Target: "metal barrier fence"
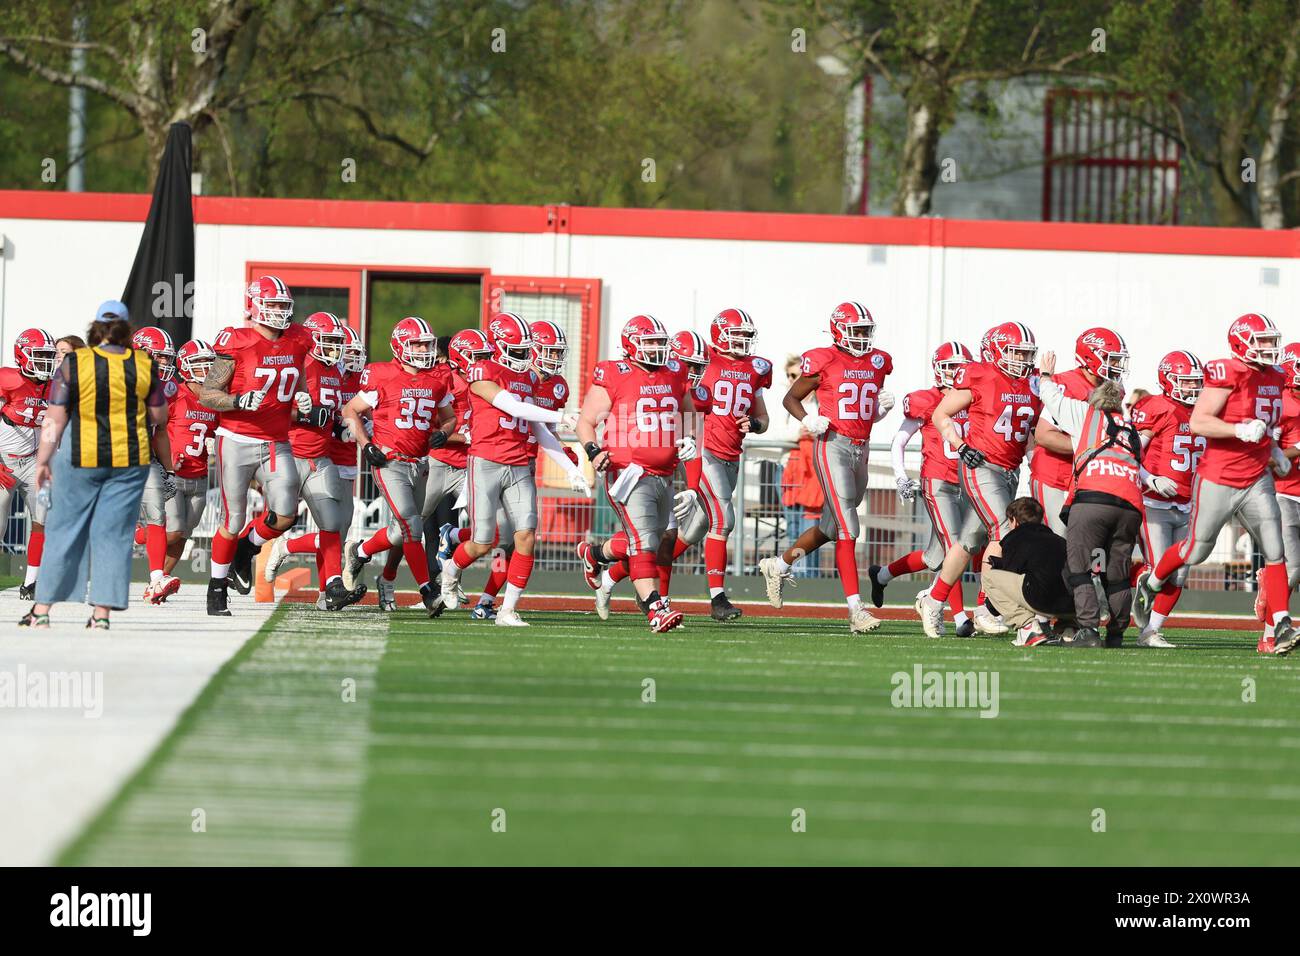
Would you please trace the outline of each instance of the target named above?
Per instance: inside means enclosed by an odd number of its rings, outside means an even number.
[[[734,501],[736,525],[730,540],[730,575],[754,574],[759,560],[787,547],[820,516],[787,505],[789,486],[783,483],[784,466],[792,444],[754,436],[746,441]],[[539,475],[537,569],[578,573],[576,545],[583,540],[600,541],[621,528],[602,490],[590,500],[569,490],[561,469],[545,460]],[[860,569],[887,562],[927,544],[930,524],[919,501],[903,503],[897,497],[887,444],[870,445],[869,489],[859,510],[862,530],[856,549]],[[1256,590],[1254,571],[1263,564],[1254,543],[1241,525],[1234,521],[1223,530],[1210,560],[1190,570],[1188,587],[1208,591]],[[367,469],[357,479],[353,522],[348,538],[361,539],[387,524],[391,514]],[[185,561],[196,551],[207,551],[219,519],[220,499],[210,470],[207,508],[186,550]],[[15,495],[0,549],[12,554],[25,554],[29,522],[23,496]],[[832,549],[823,548],[796,567],[798,577],[835,577]],[[702,544],[686,550],[675,566],[678,573],[704,574]],[[314,532],[316,527],[302,504],[293,534]],[[914,476],[919,473],[919,450],[908,450],[907,467]],[[259,493],[250,491],[249,514],[262,508]],[[1027,494],[1027,467],[1021,475],[1021,494]],[[679,469],[677,484],[683,486]]]

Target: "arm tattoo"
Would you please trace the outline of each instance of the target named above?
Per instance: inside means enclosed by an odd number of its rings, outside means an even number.
[[[227,388],[233,376],[234,362],[232,358],[219,355],[200,388],[199,396],[201,404],[210,409],[218,411],[228,411],[236,408],[236,397],[228,392]]]

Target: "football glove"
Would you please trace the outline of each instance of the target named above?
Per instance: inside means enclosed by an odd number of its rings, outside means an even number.
[[[163,471],[162,489],[164,501],[170,501],[176,496],[177,492],[176,481],[174,471]]]
[[[962,443],[958,449],[958,456],[965,465],[970,468],[976,468],[982,466],[986,460],[984,454],[977,449],[971,446],[966,443]]]
[[[693,490],[687,489],[674,496],[673,512],[679,523],[684,523],[696,506],[697,493]]]
[[[920,483],[913,479],[905,477],[901,477],[896,479],[899,497],[901,501],[908,502],[914,500],[920,487]]]
[[[312,400],[310,394],[304,391],[300,391],[295,394],[294,398],[295,404],[300,415],[306,418],[311,414],[313,406]]]
[[[326,406],[309,406],[308,410],[304,415],[304,423],[315,428],[322,428],[330,422],[334,416],[334,410]]]
[[[587,481],[584,474],[580,471],[575,470],[569,474],[569,486],[571,490],[580,492],[590,499],[593,495],[593,490],[591,486]]]
[[[698,450],[694,436],[686,436],[676,442],[679,460],[683,462],[693,460],[697,455]]]
[[[812,436],[818,437],[824,434],[830,428],[830,419],[821,415],[806,415],[802,421],[803,425]]]
[[[447,433],[440,429],[435,429],[430,436],[429,447],[432,449],[440,449],[446,445],[448,436]]]
[[[1271,455],[1274,473],[1279,477],[1286,477],[1291,471],[1293,467],[1292,461],[1288,459],[1281,449],[1275,446],[1271,451]]]
[[[895,402],[895,397],[893,393],[882,389],[878,394],[877,399],[877,410],[875,418],[878,421],[884,418],[894,406]]]
[[[576,431],[580,416],[575,412],[567,412],[562,415],[558,430],[572,433]]]
[[[7,465],[0,463],[0,489],[8,490],[14,488],[16,484],[16,479],[14,473]]]
[[[1264,421],[1257,419],[1252,419],[1234,424],[1234,430],[1237,438],[1243,442],[1253,444],[1260,442],[1265,436],[1268,427]]]
[[[259,409],[265,398],[265,394],[257,390],[251,390],[240,394],[236,397],[235,401],[236,409],[243,411],[255,411]]]
[[[381,467],[387,463],[389,459],[383,449],[373,443],[367,443],[363,451],[363,456],[368,464],[375,468]]]
[[[565,454],[574,465],[579,465],[579,460],[577,454],[572,448],[566,445],[562,448]]]
[[[1164,498],[1173,498],[1177,493],[1177,484],[1174,480],[1167,477],[1154,475],[1148,475],[1145,483],[1148,490],[1157,495]]]

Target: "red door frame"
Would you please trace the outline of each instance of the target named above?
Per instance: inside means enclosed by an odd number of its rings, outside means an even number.
[[[346,289],[348,293],[348,303],[347,324],[359,333],[363,334],[360,321],[361,301],[361,267],[345,265],[327,264],[271,262],[247,262],[246,267],[246,281],[250,283],[255,276],[270,274],[276,276],[289,285]]]
[[[587,392],[591,371],[598,360],[600,347],[602,280],[592,278],[513,276],[490,274],[484,280],[483,322],[485,327],[488,316],[500,311],[500,296],[505,293],[523,293],[576,296],[582,301],[582,330],[579,344],[580,394]]]

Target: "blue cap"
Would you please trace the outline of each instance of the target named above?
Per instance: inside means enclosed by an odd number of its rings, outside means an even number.
[[[108,300],[99,305],[96,315],[96,321],[102,321],[120,318],[125,319],[129,319],[129,313],[126,305],[120,301],[116,300]]]

